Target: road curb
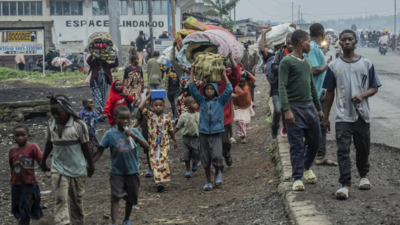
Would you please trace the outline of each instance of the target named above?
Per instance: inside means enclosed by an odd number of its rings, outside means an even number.
[[[290,160],[290,147],[287,138],[283,138],[279,136],[276,140],[273,140],[271,145],[274,150],[273,152],[274,160],[280,179],[280,183],[278,189],[279,192],[282,196],[285,204],[287,208],[288,213],[292,221],[296,225],[333,225],[326,216],[326,215],[318,211],[316,205],[310,200],[300,201],[296,201],[296,196],[300,192],[291,191],[293,182],[291,180],[292,168]],[[271,115],[273,111],[273,106],[271,100],[268,103],[270,109]]]

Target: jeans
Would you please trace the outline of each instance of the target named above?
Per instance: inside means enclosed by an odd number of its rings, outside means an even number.
[[[171,107],[173,115],[173,119],[177,119],[178,117],[178,98],[180,93],[178,92],[170,94],[168,92],[168,99],[171,105]]]
[[[278,130],[280,125],[281,111],[281,103],[279,95],[276,94],[272,96],[272,99],[274,108],[272,122],[272,135],[276,136],[278,134]]]
[[[135,106],[133,104],[129,103],[127,103],[127,107],[128,107],[131,113],[133,113],[135,108]]]
[[[321,139],[319,148],[317,154],[317,159],[324,159],[326,154],[326,141],[327,135],[324,126],[324,124],[320,124],[321,130]],[[321,101],[320,104],[321,102],[322,111],[325,112],[325,101]]]
[[[152,90],[160,90],[161,88],[161,84],[149,84],[149,88]]]
[[[25,64],[23,63],[18,63],[18,66],[19,70],[22,70],[20,71],[24,70]]]
[[[340,175],[339,182],[344,186],[351,186],[351,163],[350,154],[351,138],[353,137],[354,145],[356,149],[356,164],[360,177],[366,176],[369,171],[370,166],[369,162],[370,146],[370,124],[365,122],[360,116],[359,118],[355,123],[341,122],[336,122],[336,135],[337,145],[338,149],[337,156],[339,167]]]
[[[314,105],[297,105],[295,106],[289,106],[294,116],[295,120],[295,124],[287,124],[288,139],[290,147],[290,154],[292,169],[292,177],[296,180],[300,180],[303,176],[304,169],[309,170],[316,156],[319,144],[321,138],[321,134],[319,120],[317,112]],[[308,147],[308,149],[306,152],[303,140],[305,136]]]
[[[26,70],[33,72],[33,63],[28,63],[28,69]]]

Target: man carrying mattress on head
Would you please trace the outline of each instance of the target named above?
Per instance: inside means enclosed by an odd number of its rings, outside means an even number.
[[[232,165],[233,161],[230,153],[231,149],[230,135],[229,135],[231,123],[235,122],[234,121],[233,116],[233,110],[230,101],[224,105],[224,124],[225,132],[222,133],[223,151],[223,156],[225,159],[227,165],[230,166]],[[237,86],[240,80],[241,76],[241,70],[239,65],[237,65],[235,61],[231,51],[230,50],[228,56],[231,63],[232,68],[231,72],[227,72],[227,76],[232,85],[233,89]],[[218,88],[218,92],[220,95],[225,92],[225,87],[226,81],[223,75],[221,81],[217,82]],[[204,86],[204,82],[200,87],[200,91],[202,92]],[[223,170],[223,166],[221,170]]]

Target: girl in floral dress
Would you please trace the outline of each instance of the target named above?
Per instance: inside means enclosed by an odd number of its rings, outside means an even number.
[[[165,103],[164,99],[153,99],[152,102],[153,113],[145,108],[145,103],[150,100],[151,94],[146,97],[146,99],[140,104],[139,109],[148,120],[149,134],[148,140],[150,147],[149,146],[150,161],[153,172],[154,179],[156,183],[157,191],[162,192],[166,186],[163,184],[170,181],[170,171],[168,163],[169,153],[170,149],[169,136],[174,140],[174,148],[177,149],[177,143],[174,134],[172,121],[169,115],[163,113],[165,107]]]
[[[125,69],[124,78],[123,82],[125,89],[128,93],[132,97],[134,101],[133,101],[132,105],[128,105],[128,108],[133,112],[136,105],[140,103],[141,95],[142,91],[144,87],[143,72],[142,68],[138,65],[139,61],[139,60],[138,56],[134,56],[130,59],[132,60],[132,64]]]

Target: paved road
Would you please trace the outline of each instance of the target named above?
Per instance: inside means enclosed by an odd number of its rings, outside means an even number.
[[[370,104],[372,117],[371,128],[371,141],[374,143],[379,143],[394,147],[400,147],[400,116],[399,118],[400,110],[400,52],[392,52],[391,50],[384,56],[380,55],[377,49],[360,48],[356,50],[357,54],[361,55],[370,59],[374,65],[380,79],[382,86],[377,94],[369,100]],[[334,54],[334,48],[331,48],[331,50],[327,56],[328,59],[330,54]],[[334,115],[331,115],[331,124],[334,126]],[[334,132],[328,136],[329,139],[334,139]],[[334,110],[332,110],[330,114],[334,114]],[[331,127],[333,131],[335,127]]]

